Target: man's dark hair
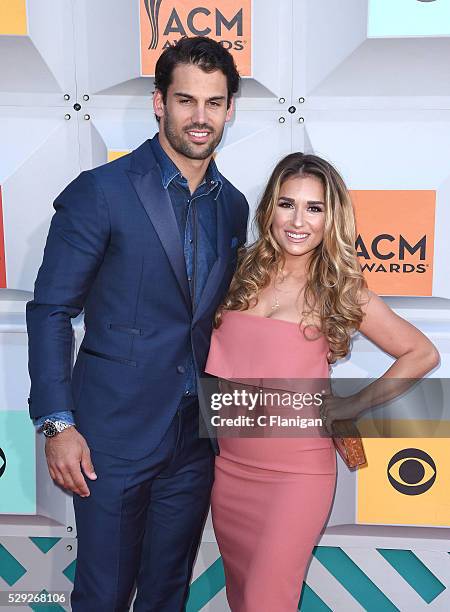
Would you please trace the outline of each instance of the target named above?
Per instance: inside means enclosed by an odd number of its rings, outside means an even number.
[[[156,64],[154,85],[156,89],[160,90],[165,104],[167,99],[167,92],[172,80],[172,74],[175,67],[181,64],[194,64],[206,72],[212,72],[220,69],[226,77],[228,94],[227,101],[227,108],[229,108],[232,96],[239,90],[240,78],[233,57],[221,44],[210,38],[202,36],[196,37],[183,37],[174,45],[167,47],[160,56]]]

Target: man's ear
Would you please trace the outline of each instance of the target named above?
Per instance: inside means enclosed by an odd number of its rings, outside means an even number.
[[[228,107],[225,120],[227,122],[231,120],[234,110],[234,97],[235,96],[231,97],[229,109]]]
[[[161,91],[157,89],[155,89],[153,96],[153,108],[155,115],[159,117],[159,118],[163,117],[164,113],[164,105],[163,96]]]

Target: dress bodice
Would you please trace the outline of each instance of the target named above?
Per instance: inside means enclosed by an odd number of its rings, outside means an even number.
[[[294,322],[254,315],[239,311],[231,310],[223,312],[222,325],[213,331],[206,369],[208,373],[224,378],[285,378],[329,378],[329,369],[327,355],[329,348],[327,340],[317,328],[303,327]]]
[[[327,339],[317,328],[301,326],[297,323],[254,315],[239,311],[224,311],[221,325],[213,331],[205,372],[223,379],[253,382],[268,389],[283,389],[295,392],[309,384],[308,390],[323,388],[323,379],[329,379],[329,365],[327,359],[329,348]],[[333,442],[328,436],[318,435],[318,428],[312,429],[295,432],[285,437],[234,437],[218,436],[221,456],[232,460],[267,469],[311,473],[318,473],[329,468],[330,455],[324,451],[332,452]],[[319,416],[318,407],[297,412],[301,416]],[[320,450],[322,454],[308,453],[299,455],[300,451]]]

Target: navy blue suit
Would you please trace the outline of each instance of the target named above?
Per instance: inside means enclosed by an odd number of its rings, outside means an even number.
[[[217,203],[217,254],[195,310],[192,305],[177,220],[149,140],[130,154],[108,164],[80,174],[57,198],[42,263],[35,284],[34,299],[27,304],[31,389],[29,402],[30,416],[36,418],[57,411],[72,410],[78,430],[87,440],[98,479],[87,483],[92,495],[86,498],[74,496],[79,541],[76,578],[72,604],[73,610],[123,610],[131,587],[139,571],[136,610],[144,612],[154,610],[172,612],[183,609],[189,577],[209,500],[216,440],[198,439],[198,405],[194,399],[182,399],[185,385],[184,366],[193,352],[197,372],[202,374],[208,354],[213,315],[225,295],[236,266],[237,248],[245,243],[248,212],[246,198],[223,177]],[[71,375],[72,337],[70,319],[84,310],[86,332]]]

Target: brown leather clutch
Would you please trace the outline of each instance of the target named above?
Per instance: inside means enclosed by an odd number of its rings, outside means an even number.
[[[333,441],[337,450],[349,469],[359,468],[363,465],[367,464],[367,460],[359,431],[353,421],[349,420],[338,420],[333,422]]]

